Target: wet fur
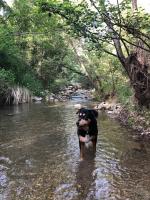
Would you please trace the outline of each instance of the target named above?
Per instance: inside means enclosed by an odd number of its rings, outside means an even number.
[[[78,120],[76,124],[77,124],[77,132],[79,140],[80,156],[81,161],[84,157],[85,146],[85,142],[81,142],[80,140],[80,136],[85,137],[88,131],[88,135],[91,137],[91,141],[93,145],[93,150],[95,154],[96,150],[97,138],[98,133],[97,122],[98,112],[96,110],[90,109],[83,108],[79,109],[77,113],[78,115]]]

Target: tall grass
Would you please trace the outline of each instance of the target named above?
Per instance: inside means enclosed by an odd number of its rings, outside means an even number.
[[[31,101],[32,96],[30,91],[26,88],[18,86],[14,86],[16,87],[9,88],[9,89],[6,95],[6,102],[4,103],[9,104],[13,104],[15,105],[23,103],[27,103]]]

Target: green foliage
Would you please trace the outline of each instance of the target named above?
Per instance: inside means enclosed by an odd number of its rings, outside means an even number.
[[[29,89],[29,90],[33,92],[34,95],[38,96],[42,96],[42,93],[44,89],[42,85],[41,81],[36,78],[34,73],[30,72],[29,72],[25,74],[22,81],[22,85]]]
[[[67,83],[71,78],[75,77],[73,74],[74,72],[66,68],[70,65],[73,69],[77,64],[73,55],[69,60],[69,55],[73,54],[66,41],[64,35],[60,21],[60,17],[53,17],[49,18],[48,14],[39,12],[39,8],[37,2],[33,1],[15,0],[13,6],[10,10],[6,8],[6,4],[2,1],[0,5],[5,11],[1,17],[0,30],[0,66],[2,69],[0,72],[1,89],[3,86],[5,93],[10,86],[19,85],[27,88],[32,91],[34,95],[41,95],[46,88],[52,91],[55,91],[63,85]]]
[[[2,0],[0,5],[5,11],[5,15],[1,16],[0,31],[0,66],[3,70],[0,70],[0,78],[1,84],[5,92],[9,85],[17,85],[25,86],[36,95],[41,95],[42,92],[47,89],[53,92],[59,91],[61,87],[71,82],[79,82],[87,88],[93,86],[101,96],[114,92],[118,94],[119,100],[125,102],[129,99],[132,94],[125,72],[121,67],[120,61],[115,58],[108,56],[107,52],[115,56],[113,43],[114,33],[121,42],[122,50],[124,55],[128,55],[127,48],[130,52],[130,42],[135,43],[137,38],[144,37],[150,32],[149,28],[150,16],[141,10],[134,13],[131,12],[131,4],[129,0],[122,1],[119,5],[113,5],[103,0],[99,1],[91,6],[83,1],[77,5],[72,2],[66,1],[62,3],[60,1],[42,0],[31,1],[21,0],[15,0],[13,6],[10,10]],[[77,37],[81,36],[85,38],[83,47],[91,52],[86,53],[88,56],[81,60],[86,67],[87,77],[79,75],[81,71],[79,65],[81,65],[77,57],[77,53],[73,51],[68,38],[71,38],[65,33],[72,33],[70,34]],[[149,48],[149,41],[142,38],[145,42],[146,48]],[[109,27],[110,21],[113,28]],[[84,46],[87,41],[88,45]]]
[[[79,76],[77,80],[78,80],[78,81],[81,85],[83,88],[88,89],[93,88],[93,86],[91,82],[90,82],[88,77],[86,76]]]
[[[7,93],[7,92],[9,88],[9,86],[8,82],[6,82],[0,79],[0,106],[2,101],[3,101],[3,99]]]
[[[100,53],[94,50],[88,53],[88,58],[90,61],[90,63],[85,65],[88,73],[90,76],[91,81],[90,83],[88,78],[84,79],[84,78],[79,79],[79,82],[83,84],[85,86],[86,85],[92,84],[96,90],[95,93],[97,101],[98,99],[103,100],[106,96],[114,94],[117,95],[119,101],[123,103],[123,104],[130,103],[131,97],[133,94],[133,92],[129,84],[129,82],[126,74],[124,70],[122,69],[118,59],[112,57],[103,52]]]
[[[10,84],[14,84],[15,82],[15,77],[14,73],[10,70],[0,69],[0,80],[6,82]]]
[[[49,84],[49,89],[48,87],[49,91],[52,91],[54,93],[58,93],[63,87],[68,85],[68,80],[66,79],[59,79],[61,78],[57,79],[51,84]]]
[[[102,0],[100,1],[89,1],[91,2],[82,1],[77,4],[77,3],[70,1],[61,2],[59,1],[48,1],[40,0],[39,2],[42,11],[47,13],[51,16],[53,15],[62,17],[64,27],[70,31],[74,32],[74,36],[83,37],[86,39],[84,41],[88,43],[88,49],[92,50],[98,50],[101,57],[99,60],[104,60],[100,64],[96,63],[92,57],[91,60],[86,67],[86,71],[90,80],[95,88],[99,91],[105,95],[105,93],[115,92],[119,94],[122,101],[126,101],[122,97],[129,98],[132,92],[131,92],[126,84],[126,80],[121,82],[118,78],[120,74],[122,76],[122,80],[126,79],[126,75],[130,81],[135,93],[138,98],[138,103],[142,105],[148,106],[148,103],[143,102],[149,102],[149,84],[145,84],[149,81],[149,73],[146,71],[140,72],[145,74],[145,80],[138,80],[137,75],[137,70],[132,71],[131,60],[134,51],[139,51],[143,50],[146,52],[150,52],[150,40],[149,33],[150,15],[145,13],[140,9],[137,11],[133,12],[130,0],[125,0],[120,3],[116,5],[110,4],[109,1]],[[110,59],[103,55],[103,52],[118,58],[118,62],[123,66],[124,71],[114,65],[113,62],[115,59]],[[141,71],[140,67],[135,61],[135,68]],[[138,60],[138,56],[134,56],[134,60]],[[143,90],[143,96],[138,93]],[[95,57],[98,61],[97,56],[93,56]],[[119,84],[122,83],[119,88]],[[142,89],[146,87],[147,89]],[[146,101],[144,99],[145,97]]]
[[[15,77],[12,71],[11,70],[7,70],[3,69],[0,68],[0,105],[1,103],[5,97],[7,93],[9,88],[15,83]]]
[[[120,102],[127,105],[127,104],[131,104],[132,102],[130,101],[132,101],[131,97],[133,96],[133,91],[131,87],[130,88],[128,84],[124,82],[125,83],[121,82],[122,83],[118,84],[116,90],[117,90],[117,94],[119,102]]]

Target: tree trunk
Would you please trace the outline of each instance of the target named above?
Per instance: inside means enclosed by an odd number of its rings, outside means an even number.
[[[148,65],[146,65],[143,61],[143,63],[139,61],[138,57],[138,53],[136,51],[128,56],[128,58],[125,58],[122,52],[121,46],[119,40],[115,40],[114,43],[118,56],[119,59],[127,73],[128,76],[130,80],[131,86],[132,86],[134,90],[134,94],[135,98],[137,101],[139,106],[141,107],[145,106],[145,107],[149,108],[150,104],[150,75]]]
[[[133,12],[137,10],[138,9],[137,4],[137,0],[132,0],[132,8]]]
[[[139,48],[134,48],[134,53],[129,56],[126,64],[131,78],[131,83],[134,89],[135,93],[135,97],[137,100],[140,107],[145,106],[148,108],[149,108],[150,102],[150,77],[149,68],[149,64],[147,61],[150,56],[147,52],[141,49],[140,46],[143,47],[144,47],[144,45],[142,41],[137,40],[137,44],[139,45]],[[137,1],[138,0],[132,0],[132,7],[133,13],[138,10]]]
[[[137,53],[133,53],[127,58],[125,63],[124,66],[128,72],[128,73],[130,76],[130,81],[135,93],[134,95],[136,100],[137,100],[139,106],[141,107],[145,106],[145,107],[149,108],[150,102],[150,73],[148,73],[148,69],[146,65],[142,65],[139,61],[137,55]]]

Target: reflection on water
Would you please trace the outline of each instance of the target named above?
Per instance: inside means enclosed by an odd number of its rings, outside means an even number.
[[[0,110],[0,200],[78,200],[132,200],[150,200],[150,148],[149,144],[137,141],[133,137],[129,130],[122,127],[114,120],[109,118],[104,114],[100,114],[98,121],[99,127],[99,135],[98,139],[97,152],[94,158],[89,149],[87,150],[86,159],[80,163],[79,158],[79,154],[78,141],[76,133],[76,117],[73,102],[48,106],[41,104],[25,105],[13,107],[7,107]]]

